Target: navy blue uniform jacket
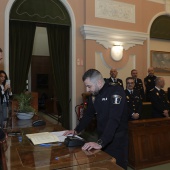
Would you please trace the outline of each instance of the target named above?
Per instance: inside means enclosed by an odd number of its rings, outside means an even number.
[[[167,101],[165,91],[161,89],[160,88],[160,92],[158,89],[154,88],[150,91],[150,98],[152,105],[152,115],[154,118],[158,118],[165,117],[163,114],[163,111],[166,110],[170,110],[170,105]]]
[[[135,83],[134,89],[138,90],[140,93],[142,99],[144,99],[144,92],[143,83],[141,79],[137,78],[138,79],[134,79]]]
[[[155,82],[156,76],[149,76],[148,74],[148,76],[144,78],[144,82],[146,89],[145,88],[146,101],[150,101],[150,97],[149,99],[150,95],[149,97],[150,90],[154,88],[155,86]]]
[[[128,90],[127,89],[125,90],[127,103],[128,106],[128,110],[129,120],[136,120],[132,118],[132,114],[134,113],[138,113],[139,115],[139,120],[141,115],[142,109],[142,100],[138,90],[133,89],[135,90],[133,90],[133,94],[130,94]]]
[[[106,83],[105,84],[101,90],[100,90],[98,95],[96,95],[94,102],[93,104],[92,97],[90,97],[87,109],[83,116],[83,117],[80,122],[75,129],[78,133],[82,131],[87,126],[90,121],[94,116],[95,113],[97,113],[96,118],[97,116],[97,126],[98,136],[101,142],[102,148],[106,153],[107,153],[116,158],[118,164],[123,167],[125,167],[123,163],[118,163],[120,161],[127,161],[128,141],[128,136],[127,132],[128,128],[128,120],[127,105],[125,93],[123,89],[123,88],[118,85],[112,86],[114,85],[108,85],[110,84]]]
[[[123,89],[123,81],[121,79],[117,78],[115,78],[115,82],[112,82],[114,81],[110,78],[112,77],[108,78],[109,79],[106,78],[104,79],[106,83],[108,83],[112,85],[116,85],[116,84],[121,86]]]

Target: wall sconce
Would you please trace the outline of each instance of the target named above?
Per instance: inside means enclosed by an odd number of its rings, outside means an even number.
[[[118,61],[122,59],[123,55],[123,46],[119,45],[114,45],[111,49],[111,56],[113,60]]]

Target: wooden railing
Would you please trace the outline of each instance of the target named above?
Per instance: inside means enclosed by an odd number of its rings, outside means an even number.
[[[152,119],[147,119],[132,121],[129,122],[129,166],[135,169],[141,169],[152,166],[165,163],[170,162],[170,129],[170,118],[156,118]]]

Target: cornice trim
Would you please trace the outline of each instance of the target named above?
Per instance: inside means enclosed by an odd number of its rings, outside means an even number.
[[[115,29],[103,27],[88,25],[83,25],[80,30],[85,40],[89,39],[90,40],[94,40],[98,43],[102,45],[106,48],[110,48],[114,45],[122,45],[125,50],[127,50],[131,47],[138,45],[143,45],[144,41],[148,38],[148,33],[136,32],[125,30]]]
[[[150,1],[157,3],[165,4],[165,0],[147,0]]]

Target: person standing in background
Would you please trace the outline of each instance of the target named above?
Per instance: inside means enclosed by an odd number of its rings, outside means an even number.
[[[117,78],[118,71],[116,70],[118,69],[112,68],[110,71],[110,78],[106,79],[107,78],[103,79],[106,80],[104,81],[112,85],[116,84],[121,86],[122,88],[123,86],[123,81],[121,79]]]
[[[145,92],[146,101],[149,102],[150,100],[149,96],[150,90],[154,88],[155,86],[155,82],[156,76],[154,74],[154,69],[155,68],[152,67],[148,68],[148,76],[147,76],[144,78]]]
[[[150,92],[150,98],[152,106],[152,114],[153,118],[156,118],[169,117],[170,104],[169,103],[167,100],[165,91],[161,88],[164,88],[165,83],[164,78],[160,77],[157,77],[155,81],[155,86]]]
[[[138,78],[138,73],[136,69],[132,69],[134,70],[131,70],[131,76],[133,77],[135,84],[134,89],[138,90],[142,99],[143,101],[145,97],[144,95],[144,91],[143,84],[142,80]]]
[[[8,115],[8,109],[9,101],[9,97],[13,95],[12,94],[10,84],[6,83],[6,82],[8,78],[6,74],[3,70],[0,70],[0,92],[1,100],[2,114],[0,116],[0,125],[1,127],[5,127],[7,121]]]

